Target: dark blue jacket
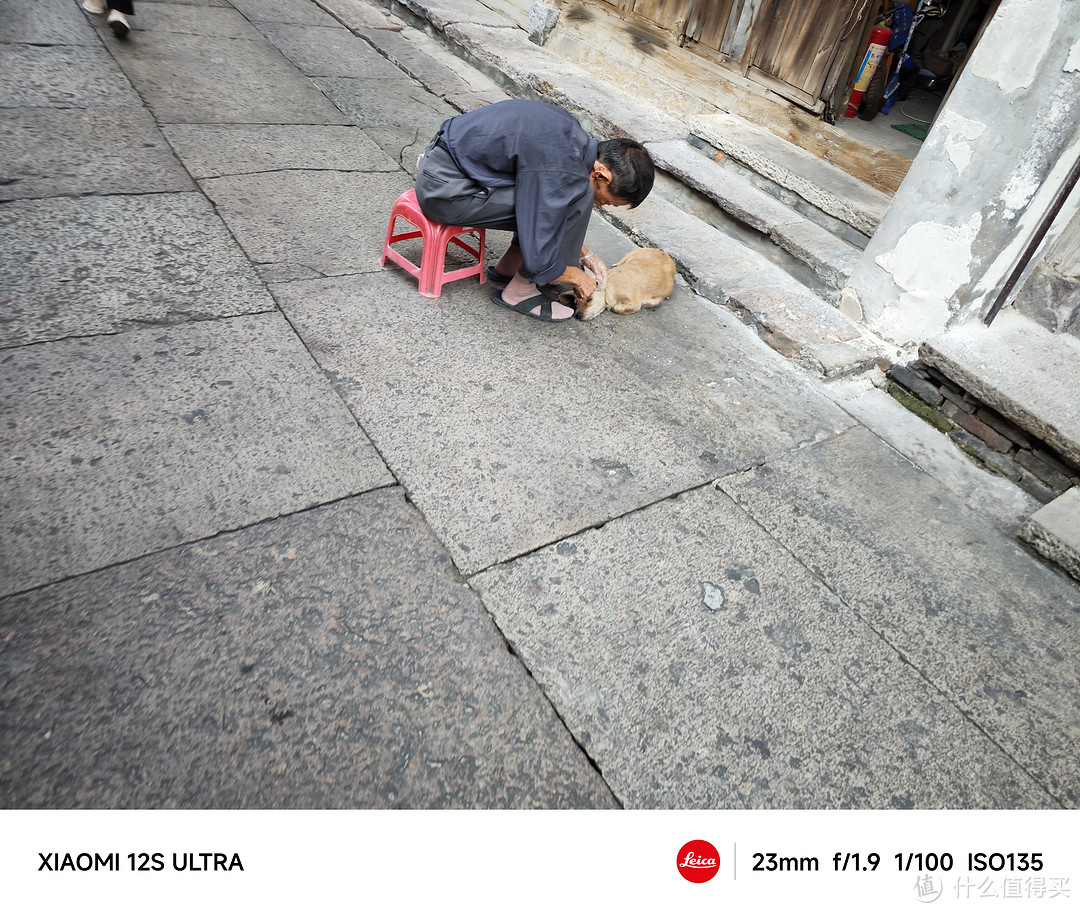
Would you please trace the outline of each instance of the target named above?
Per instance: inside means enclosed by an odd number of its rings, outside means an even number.
[[[523,274],[537,285],[549,284],[565,270],[560,254],[566,230],[566,213],[571,203],[592,192],[589,176],[596,158],[598,141],[589,137],[569,112],[558,107],[530,100],[510,100],[492,104],[452,118],[442,125],[443,143],[463,173],[484,187],[514,186],[518,241],[524,258]]]

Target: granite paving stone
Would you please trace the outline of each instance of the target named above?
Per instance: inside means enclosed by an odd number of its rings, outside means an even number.
[[[418,158],[425,150],[436,130],[437,124],[429,131],[421,131],[411,126],[388,126],[364,128],[364,134],[369,137],[390,157],[397,162],[399,167],[411,176],[416,176]]]
[[[364,29],[385,29],[399,31],[405,28],[405,24],[391,13],[364,0],[319,0],[318,5],[349,29],[356,31]]]
[[[687,291],[680,281],[674,296],[655,310],[645,309],[629,317],[606,313],[588,325],[597,342],[610,347],[622,363],[664,398],[671,413],[709,438],[711,459],[719,475],[759,463],[772,454],[831,437],[851,427],[855,423],[824,397],[820,389],[756,336],[747,333],[744,325],[728,311]],[[610,267],[632,246],[626,237],[602,219],[594,219],[586,242]]]
[[[470,2],[466,0],[441,0],[437,2],[410,0],[401,0],[402,5],[412,13],[428,20],[441,32],[446,30],[451,23],[463,23],[476,29],[483,27],[514,29],[514,23],[509,19],[498,12],[480,3]]]
[[[0,456],[0,487],[5,493],[5,510],[0,521],[0,578],[4,593],[14,592],[392,483],[384,464],[279,312],[58,342],[10,350],[0,362],[0,418],[5,428],[5,446]]]
[[[398,68],[421,83],[434,94],[445,99],[462,111],[471,110],[483,103],[489,103],[509,97],[491,77],[473,66],[464,58],[448,49],[442,42],[420,30],[408,29],[398,32],[376,27],[357,32]]]
[[[730,499],[710,486],[657,504],[471,578],[498,625],[624,805],[633,808],[904,808],[1054,807],[1054,801],[1024,771]]]
[[[355,125],[364,127],[409,126],[417,137],[431,139],[443,121],[460,113],[444,101],[411,81],[331,77],[318,77],[312,81]]]
[[[83,45],[98,46],[99,42],[85,15],[73,0],[4,0],[3,14],[0,18],[0,42],[14,42],[38,45]]]
[[[980,512],[1008,532],[1016,532],[1025,519],[1038,509],[1038,503],[1017,486],[1005,478],[988,473],[969,458],[936,428],[903,406],[884,391],[872,389],[845,396],[838,393],[837,403],[862,424],[962,499],[969,508]]]
[[[227,0],[141,0],[140,9],[143,3],[152,3],[160,5],[175,5],[179,6],[211,8],[216,7],[230,7],[234,5]],[[193,11],[191,15],[198,15],[198,13]]]
[[[264,41],[238,41],[226,38],[147,31],[140,34],[117,59],[161,123],[336,124],[349,122],[323,94],[273,47]]]
[[[245,125],[172,125],[164,128],[164,134],[189,173],[196,179],[281,170],[396,171],[399,167],[364,130],[351,126]]]
[[[258,23],[259,31],[303,73],[308,76],[330,76],[401,80],[403,74],[365,41],[344,28],[328,29],[322,27],[275,23]]]
[[[231,0],[231,5],[252,22],[271,22],[316,25],[342,28],[335,18],[327,13],[311,0]]]
[[[396,67],[422,84],[435,94],[446,99],[475,90],[462,76],[450,69],[443,60],[437,59],[435,49],[423,45],[415,34],[376,29],[368,29],[361,34]],[[481,84],[484,90],[495,89],[495,84]],[[351,75],[347,74],[327,74],[332,75]]]
[[[709,442],[668,414],[667,404],[620,363],[618,355],[593,345],[582,323],[542,324],[495,306],[489,299],[491,287],[465,280],[447,285],[437,301],[419,296],[414,279],[390,266],[381,274],[272,286],[272,291],[309,350],[324,369],[463,572],[472,573],[674,493],[707,482],[714,474]]]
[[[959,497],[922,472],[863,428],[836,439],[797,451],[750,472],[726,477],[720,484],[770,533],[823,581],[1008,754],[1022,764],[1057,801],[1072,807],[1080,805],[1077,759],[1080,747],[1080,588],[1020,548],[1017,543],[964,505]]]
[[[189,6],[170,3],[155,3],[145,6],[137,4],[136,15],[129,20],[134,31],[145,31],[210,36],[221,38],[260,41],[261,37],[259,32],[240,14],[227,6],[219,7],[208,7],[196,10]],[[108,26],[99,19],[97,24],[104,29]],[[141,41],[142,36],[135,36],[135,41]]]
[[[317,171],[286,171],[260,174],[228,176],[199,182],[250,259],[260,264],[276,264],[279,277],[309,277],[312,271],[325,276],[377,270],[393,201],[413,184],[404,173],[348,173]]]
[[[85,47],[63,46],[43,47],[24,45],[0,44],[0,108],[55,107],[70,108],[137,107],[143,104],[109,52],[101,46]]]
[[[140,108],[59,109],[55,108],[9,109],[0,121],[0,179],[0,201],[5,200],[97,193],[124,194],[196,190],[194,183],[173,154],[147,110]],[[79,155],[72,155],[73,148],[81,151]]]
[[[614,807],[615,801],[518,659],[510,654],[479,600],[460,582],[420,514],[406,503],[399,489],[388,489],[179,548],[0,602],[0,667],[6,686],[0,734],[6,752],[0,771],[0,805],[10,808],[189,808]]]
[[[271,310],[274,302],[204,196],[194,193],[18,200],[0,207],[0,299],[6,304],[0,315],[0,347],[74,336],[113,332],[142,323],[160,323]],[[116,225],[124,225],[122,238],[116,237]]]

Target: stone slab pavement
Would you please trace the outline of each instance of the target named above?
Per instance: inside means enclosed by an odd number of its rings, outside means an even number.
[[[375,5],[301,0],[142,0],[131,36],[120,42],[72,0],[9,0],[0,32],[0,492],[0,807],[1039,808],[1078,805],[1080,587],[1014,539],[1023,506],[932,454],[933,445],[849,389],[844,396],[770,349],[748,326],[680,281],[671,299],[654,311],[547,326],[494,307],[490,284],[459,280],[428,300],[400,268],[378,264],[392,200],[410,186],[417,153],[444,117],[500,96],[500,90]],[[635,242],[598,214],[587,243],[611,264]],[[503,250],[506,232],[488,233],[490,262]]]
[[[4,806],[144,808],[535,807],[613,807],[616,802],[601,777],[588,765],[524,668],[510,653],[476,595],[457,576],[445,553],[400,489],[384,489],[32,591],[0,603],[0,629],[20,631],[2,655],[6,680],[35,679],[4,697],[5,754],[0,780]]]

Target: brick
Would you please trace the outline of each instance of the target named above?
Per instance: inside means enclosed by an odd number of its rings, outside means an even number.
[[[975,416],[1020,447],[1031,449],[1032,443],[1029,437],[1015,425],[1003,418],[991,409],[985,407],[981,407],[975,411]]]
[[[962,395],[964,392],[963,388],[934,367],[927,365],[924,369],[930,380],[940,387],[948,388],[954,392]]]
[[[886,392],[910,411],[918,416],[941,432],[947,434],[954,426],[935,409],[916,397],[900,385],[894,382],[889,382],[886,386]]]
[[[1020,482],[1022,475],[1022,470],[1009,459],[1003,455],[989,448],[987,444],[974,435],[968,433],[962,429],[958,428],[949,434],[963,450],[986,465],[990,470],[1015,482]]]
[[[1044,483],[1058,494],[1062,493],[1072,486],[1070,477],[1060,472],[1043,460],[1036,454],[1029,450],[1020,450],[1013,457],[1014,461]]]
[[[962,392],[957,392],[943,385],[939,390],[943,397],[956,405],[958,408],[967,413],[974,413],[976,408],[974,404],[967,400]]]
[[[1031,473],[1021,469],[1021,477],[1018,482],[1020,487],[1039,501],[1044,504],[1051,503],[1061,492],[1057,492],[1045,484]]]
[[[980,439],[993,449],[1002,453],[1008,453],[1013,447],[1012,442],[973,415],[960,411],[950,418],[962,428]]]
[[[1072,466],[1065,462],[1058,455],[1048,451],[1041,447],[1036,447],[1032,449],[1036,456],[1044,462],[1063,474],[1071,476],[1076,475],[1078,467]]]
[[[901,365],[895,365],[888,373],[893,380],[910,391],[920,399],[932,406],[937,407],[942,403],[943,399],[937,388],[932,384],[918,375],[915,371],[908,367]]]

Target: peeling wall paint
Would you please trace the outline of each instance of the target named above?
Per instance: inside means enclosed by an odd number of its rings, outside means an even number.
[[[1080,71],[1080,41],[1072,47],[1068,60],[1067,59],[1064,69],[1065,72],[1075,72]]]
[[[945,109],[938,121],[947,132],[947,136],[944,142],[946,153],[960,176],[970,163],[973,154],[971,143],[984,133],[987,128],[985,124],[973,121],[947,109]]]
[[[1029,87],[1035,79],[1039,64],[1051,45],[1061,12],[1061,0],[1013,0],[1003,3],[994,19],[994,25],[1012,37],[1009,46],[998,46],[971,57],[969,68],[975,75],[997,83],[1005,94]]]
[[[1043,111],[1038,121],[1042,129],[1033,131],[1029,146],[1024,150],[1002,191],[1003,219],[1010,220],[1027,207],[1061,155],[1060,143],[1063,132],[1072,132],[1075,128],[1075,88],[1072,84],[1073,80],[1065,80],[1043,104]]]
[[[1048,229],[1044,219],[1056,205],[1080,153],[1080,0],[1004,0],[985,30],[902,185],[841,294],[841,302],[883,338],[904,346],[950,327],[983,319],[1004,288],[1018,289],[1056,238],[1080,202],[1071,198]]]
[[[981,214],[975,212],[965,225],[957,227],[927,221],[917,222],[909,227],[893,249],[875,258],[878,265],[889,273],[902,292],[898,304],[910,315],[929,307],[939,312],[942,300],[971,281],[972,245],[982,224]]]

